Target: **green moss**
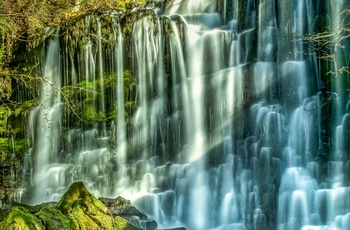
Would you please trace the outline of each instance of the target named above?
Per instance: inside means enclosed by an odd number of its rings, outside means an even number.
[[[72,184],[68,190],[59,202],[57,206],[58,208],[63,214],[70,215],[74,223],[79,226],[80,229],[112,229],[113,222],[113,218],[111,214],[104,204],[99,200],[90,194],[82,182],[77,182]]]
[[[73,229],[73,224],[71,220],[60,212],[60,210],[55,207],[43,207],[39,212],[35,214],[36,217],[41,220],[41,222],[45,227],[47,229],[54,230],[69,229]]]
[[[10,229],[31,230],[39,230],[44,229],[44,227],[41,223],[38,218],[37,218],[33,215],[26,209],[22,207],[13,207],[11,211],[7,217],[0,224],[0,229]]]
[[[2,165],[6,162],[7,158],[10,153],[10,143],[11,139],[9,138],[0,138],[0,165]]]
[[[23,101],[25,102],[15,104],[14,107],[14,115],[17,116],[21,114],[21,113],[23,114],[25,113],[30,109],[36,106],[37,105],[37,101],[33,99],[34,100]]]
[[[5,151],[8,147],[9,149],[11,139],[9,138],[0,138],[0,151]]]
[[[85,39],[80,39],[78,42],[78,46],[81,51],[84,51],[86,48],[87,43]]]
[[[0,135],[1,135],[5,136],[8,132],[8,128],[7,123],[8,118],[11,114],[12,113],[8,106],[3,105],[1,106],[0,107]]]
[[[0,99],[8,99],[10,98],[12,94],[12,90],[11,77],[9,76],[0,76]],[[0,50],[0,61],[1,63],[2,53],[1,48]]]
[[[5,136],[9,136],[12,135],[16,138],[23,138],[24,133],[23,126],[24,122],[26,119],[26,113],[37,104],[36,100],[30,100],[20,103],[15,103],[7,104],[7,106],[2,106],[6,108],[2,108],[5,114],[1,115],[3,119],[0,125],[0,133],[2,132]]]
[[[95,89],[93,88],[97,85],[96,82],[92,81],[91,81],[84,80],[77,84],[77,88],[78,86],[80,90],[85,91],[91,91]]]
[[[139,228],[131,224],[121,217],[113,217],[111,213],[101,200],[99,200],[90,194],[82,182],[77,182],[72,184],[68,190],[56,206],[53,204],[47,204],[36,206],[28,206],[24,205],[14,206],[9,214],[4,217],[2,222],[0,222],[0,229],[40,230],[45,229],[53,230],[66,229],[89,230],[93,229],[122,230],[139,230]],[[117,198],[114,205],[120,208],[130,205],[130,202],[122,198]]]
[[[14,150],[16,154],[21,153],[23,153],[25,149],[26,145],[26,140],[24,139],[18,139],[14,140]]]
[[[141,229],[129,223],[124,219],[120,217],[116,216],[114,219],[113,224],[113,229],[122,230],[138,230]]]
[[[130,13],[126,15],[125,15],[124,19],[121,23],[122,25],[122,34],[125,39],[129,39],[132,33],[133,27],[134,24],[137,19],[137,13],[133,12],[135,13]]]
[[[125,113],[126,113],[125,115],[127,116],[132,113],[133,108],[136,106],[136,102],[132,101],[127,101],[129,102],[125,102]]]
[[[118,105],[114,104],[112,109],[109,109],[109,112],[107,114],[106,120],[109,121],[113,120],[117,118],[117,106]]]
[[[105,116],[104,115],[102,112],[97,110],[93,104],[94,104],[92,99],[90,98],[88,98],[83,101],[82,119],[83,118],[86,122],[90,123],[99,122],[97,121],[102,121]]]
[[[112,72],[112,73],[105,72],[104,75],[104,87],[107,88],[113,87],[117,85],[117,73]]]

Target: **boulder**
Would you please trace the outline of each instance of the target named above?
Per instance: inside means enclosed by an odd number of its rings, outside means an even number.
[[[9,214],[7,216],[0,224],[0,229],[10,229],[31,230],[38,230],[45,229],[41,222],[37,217],[32,214],[31,214],[29,210],[23,207],[13,207]]]
[[[156,221],[149,219],[147,215],[143,212],[136,208],[137,207],[132,206],[130,201],[125,199],[124,198],[119,196],[120,197],[114,198],[116,199],[104,198],[100,198],[100,199],[109,210],[115,218],[120,218],[120,217],[126,220],[136,226],[145,230],[153,230],[157,229],[158,225]]]
[[[63,214],[60,210],[55,207],[51,206],[47,206],[43,208],[37,213],[35,215],[41,222],[44,227],[44,229],[56,230],[67,229],[74,229],[74,226],[72,220]]]
[[[100,201],[89,193],[83,182],[76,182],[71,185],[68,190],[63,196],[57,205],[57,208],[64,214],[70,216],[73,222],[77,228],[81,228],[83,229],[87,226],[98,229],[98,227],[105,229],[111,229],[113,224],[113,217],[105,205]]]
[[[91,195],[82,182],[75,182],[70,186],[68,190],[57,204],[53,203],[48,203],[36,206],[31,206],[19,204],[15,204],[9,213],[0,224],[0,229],[42,230],[47,229],[53,230],[66,229],[88,229],[127,230],[140,230],[141,228],[135,226],[122,217],[112,215],[111,211],[105,206],[103,202]],[[128,201],[124,202],[129,205]]]

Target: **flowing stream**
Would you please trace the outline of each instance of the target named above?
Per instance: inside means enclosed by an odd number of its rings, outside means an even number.
[[[33,179],[28,181],[28,189],[33,191],[29,203],[35,204],[58,200],[73,181],[83,180],[94,195],[106,197],[123,196],[158,222],[160,229],[183,226],[194,230],[221,229],[350,229],[350,165],[349,156],[350,102],[348,94],[339,96],[327,106],[323,106],[324,97],[321,91],[324,73],[316,56],[307,53],[311,48],[308,43],[291,41],[290,35],[300,35],[318,32],[321,18],[332,24],[341,19],[338,13],[348,5],[349,1],[281,0],[248,1],[228,0],[175,0],[160,14],[140,13],[131,28],[126,28],[125,23],[133,14],[122,15],[111,12],[102,16],[88,16],[83,21],[86,34],[78,38],[82,45],[73,49],[69,45],[74,38],[63,41],[60,30],[45,42],[42,64],[43,85],[40,103],[28,116],[28,137],[31,143],[28,152],[33,162]],[[339,66],[347,63],[343,55],[336,53]],[[338,80],[332,87],[335,91],[343,86]],[[106,35],[114,43],[106,45]],[[130,29],[129,37],[123,36],[126,29]],[[107,21],[110,26],[107,32],[104,26]],[[325,107],[332,108],[325,114]]]

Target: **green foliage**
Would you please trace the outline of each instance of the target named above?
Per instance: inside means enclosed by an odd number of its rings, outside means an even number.
[[[92,125],[98,122],[114,120],[117,116],[117,104],[115,100],[115,95],[111,94],[116,91],[118,84],[118,77],[116,72],[105,72],[103,75],[103,86],[105,98],[107,106],[105,115],[100,109],[98,105],[99,105],[101,99],[102,91],[100,83],[100,77],[93,81],[85,80],[80,82],[75,86],[67,86],[62,88],[63,98],[67,100],[67,103],[71,104],[76,113],[68,113],[72,116],[78,115],[85,122],[90,125]],[[125,102],[125,115],[128,117],[132,110],[136,102],[130,101],[129,94],[133,80],[132,81],[133,76],[130,70],[126,69],[123,73],[124,96]]]
[[[12,135],[16,137],[17,136],[22,136],[23,134],[23,127],[26,116],[27,111],[34,107],[37,103],[36,100],[29,100],[19,103],[10,103],[5,106],[0,107],[0,115],[1,113],[1,108],[2,108],[5,114],[3,117],[3,121],[2,125],[0,122],[0,131],[2,128],[3,134],[3,135],[8,136]]]
[[[15,139],[13,145],[14,145],[13,148],[14,146],[14,151],[16,154],[20,154],[24,153],[24,152],[26,145],[26,140],[24,139]]]
[[[128,101],[126,102],[125,103],[125,115],[127,119],[127,122],[130,122],[128,123],[132,122],[131,119],[130,115],[132,114],[134,107],[135,109],[136,103],[135,101]]]
[[[9,138],[0,138],[0,165],[3,165],[6,161],[10,153],[10,147],[11,139]]]
[[[93,90],[95,85],[96,85],[96,81],[87,81],[85,80],[83,81],[77,84],[79,85],[76,86],[80,87],[81,90],[87,91],[91,91]]]
[[[94,104],[92,99],[90,98],[88,98],[83,101],[82,116],[82,118],[87,122],[91,124],[94,124],[95,122],[102,121],[104,117],[104,114],[100,111],[98,111]]]
[[[23,139],[13,139],[9,138],[5,137],[7,138],[0,138],[0,166],[3,165],[8,162],[9,158],[12,156],[12,152],[14,152],[18,155],[22,155],[24,152],[26,144],[26,141]],[[17,165],[15,165],[16,167],[19,162],[13,162]]]
[[[11,80],[12,80],[10,76],[0,76],[0,100],[4,100],[3,99],[7,100],[11,97],[12,91],[12,85]]]
[[[26,101],[19,103],[13,104],[14,106],[14,114],[16,117],[22,114],[24,114],[30,109],[36,106],[37,105],[37,101],[33,99],[31,100]]]
[[[121,23],[122,25],[122,33],[124,38],[129,39],[132,33],[133,27],[133,26],[135,22],[138,18],[138,17],[137,13],[129,13]]]
[[[9,133],[8,131],[8,127],[7,122],[9,117],[12,113],[12,112],[8,106],[3,105],[1,106],[0,107],[0,135],[3,136],[4,136]]]
[[[0,71],[2,71],[3,64],[4,52],[3,47],[0,42]],[[0,41],[1,43],[1,39]]]
[[[106,72],[105,72],[103,77],[104,79],[104,87],[107,88],[112,88],[116,86],[117,84],[117,73],[113,72],[110,73]]]
[[[16,43],[25,42],[26,48],[28,50],[35,48],[39,45],[48,34],[46,33],[45,28],[57,28],[62,22],[66,22],[70,19],[75,19],[97,10],[101,8],[115,10],[122,10],[139,6],[141,4],[145,3],[145,0],[83,0],[79,1],[71,0],[40,1],[24,0],[2,0],[0,6],[0,72],[3,63],[11,63],[15,49]],[[112,34],[105,30],[102,31],[103,37]],[[7,60],[1,60],[5,56]],[[83,46],[86,44],[82,43],[79,45]]]

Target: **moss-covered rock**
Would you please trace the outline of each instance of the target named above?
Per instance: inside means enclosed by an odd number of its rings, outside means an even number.
[[[45,229],[38,218],[30,213],[29,210],[28,210],[23,207],[13,207],[11,211],[8,215],[4,220],[4,221],[0,223],[0,229],[29,230],[38,230]]]
[[[38,213],[34,215],[38,218],[39,218],[42,224],[45,228],[46,229],[54,230],[69,229],[73,229],[73,223],[68,217],[64,216],[60,210],[55,207],[48,207],[50,206],[42,208]]]
[[[72,184],[68,190],[63,196],[59,202],[57,206],[58,208],[63,214],[70,215],[74,223],[82,229],[84,229],[88,226],[94,229],[94,226],[99,227],[103,229],[111,229],[113,224],[113,218],[111,214],[104,204],[100,201],[90,194],[82,182],[77,182]]]
[[[68,190],[63,196],[59,203],[58,203],[57,207],[64,215],[68,215],[71,219],[73,224],[73,229],[139,229],[134,226],[130,224],[125,220],[121,218],[113,218],[112,214],[102,202],[90,194],[82,182],[77,182],[72,184]]]
[[[136,227],[133,225],[129,223],[122,218],[118,216],[117,215],[114,219],[113,224],[113,229],[122,230],[140,230],[140,228]]]
[[[2,212],[0,216],[0,220],[4,220],[0,224],[0,229],[38,230],[44,229],[53,230],[65,229],[74,230],[94,229],[121,230],[139,230],[140,228],[136,227],[120,216],[113,216],[104,203],[90,194],[82,182],[77,182],[72,184],[68,190],[57,204],[55,203],[47,203],[35,206],[31,206],[19,204],[15,204],[10,212],[4,217]],[[130,202],[119,198],[118,201],[124,201],[121,203],[116,202],[115,205],[121,204],[120,206],[130,205]]]

